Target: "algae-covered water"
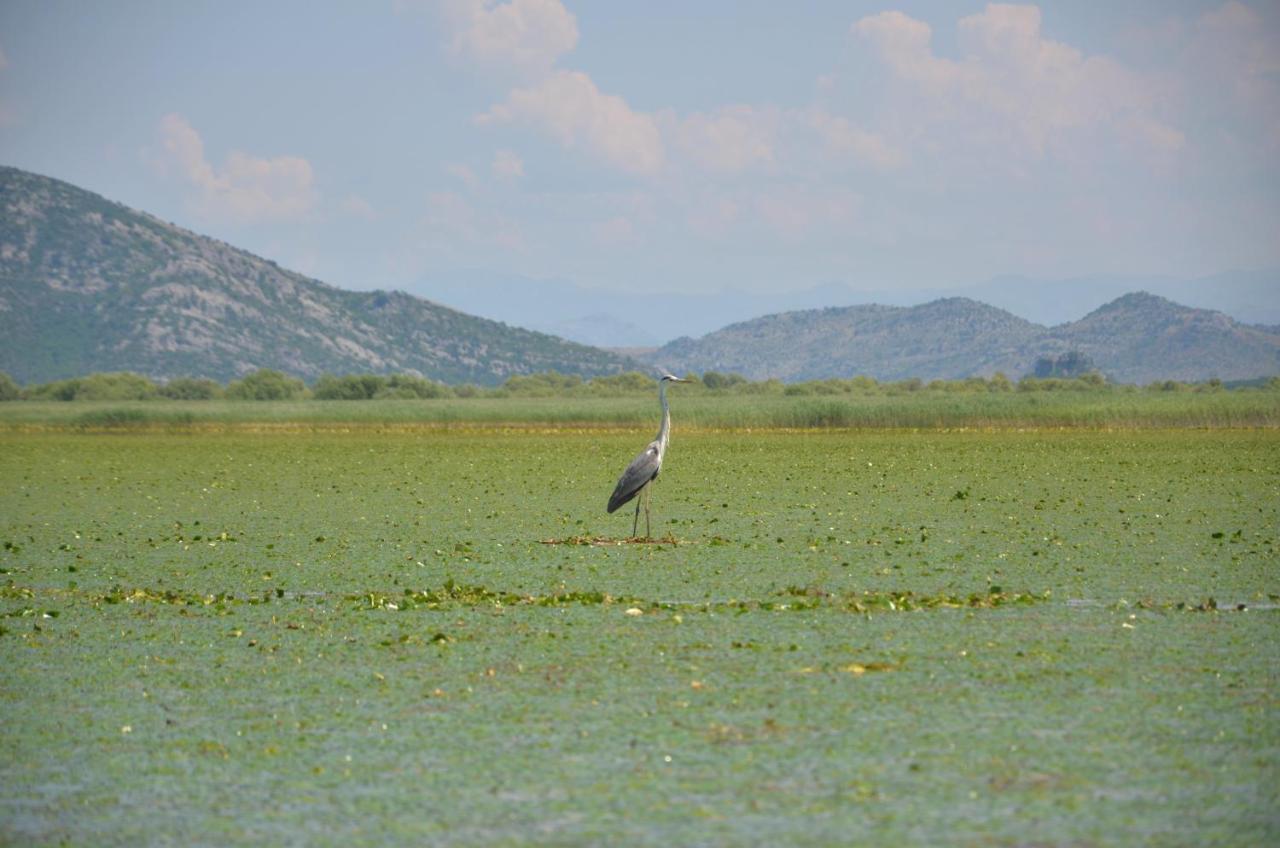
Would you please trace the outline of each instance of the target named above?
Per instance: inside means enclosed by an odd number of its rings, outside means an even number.
[[[677,433],[653,496],[655,544],[609,544],[631,534],[631,513],[603,513],[614,480],[649,433],[434,431],[388,433],[359,427],[348,433],[0,434],[0,842],[41,845],[186,844],[664,844],[1257,845],[1280,839],[1280,568],[1280,437],[1273,431],[1074,433]]]

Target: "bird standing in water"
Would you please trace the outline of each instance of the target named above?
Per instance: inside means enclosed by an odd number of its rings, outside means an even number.
[[[665,372],[659,380],[662,417],[659,431],[656,437],[628,466],[621,476],[608,502],[607,511],[612,513],[638,495],[632,537],[636,535],[640,508],[643,503],[646,519],[646,538],[651,538],[648,486],[659,474],[669,438],[670,424],[669,406],[666,395],[667,382],[688,382]]]

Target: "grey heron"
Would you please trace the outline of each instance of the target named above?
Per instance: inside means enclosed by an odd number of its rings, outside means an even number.
[[[648,486],[659,474],[668,442],[670,429],[670,415],[666,392],[667,382],[691,382],[664,372],[659,380],[662,417],[659,431],[655,438],[627,467],[619,479],[607,505],[607,513],[612,513],[638,495],[632,537],[636,535],[641,504],[643,503],[646,519],[646,538],[651,537]]]

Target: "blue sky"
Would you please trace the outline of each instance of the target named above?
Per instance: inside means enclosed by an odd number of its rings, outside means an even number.
[[[0,161],[80,185],[344,287],[424,290],[421,280],[477,271],[562,279],[601,289],[778,292],[835,281],[866,289],[950,287],[1008,274],[1056,278],[1097,274],[1191,276],[1280,266],[1280,7],[1264,2],[1062,2],[1022,5],[940,2],[713,2],[579,3],[543,0],[352,3],[129,2],[97,3],[9,0],[0,7]]]

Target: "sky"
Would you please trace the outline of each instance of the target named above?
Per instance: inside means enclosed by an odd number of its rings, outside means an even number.
[[[7,0],[0,7],[0,162],[62,179],[347,289],[395,288],[430,296],[430,281],[476,272],[561,280],[608,291],[780,292],[834,282],[869,290],[960,287],[997,276],[1200,275],[1280,267],[1280,3],[1165,0],[1010,5],[957,2],[846,2],[481,0],[357,2],[78,2]]]

